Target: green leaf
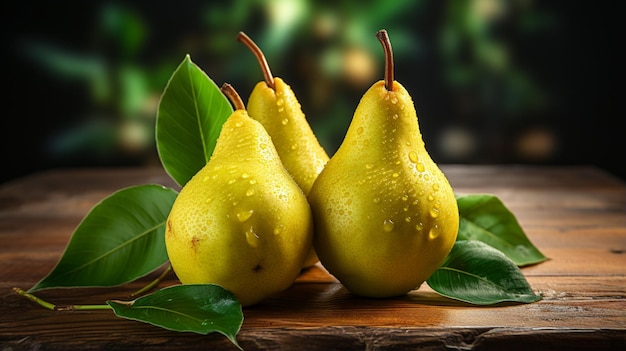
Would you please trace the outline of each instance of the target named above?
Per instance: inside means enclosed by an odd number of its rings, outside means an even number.
[[[233,110],[229,101],[221,92],[218,86],[197,66],[192,62],[188,54],[172,75],[161,97],[158,108],[156,123],[156,135],[157,149],[162,165],[171,178],[182,186],[207,163],[213,151],[223,123],[229,117]]]
[[[494,195],[486,194],[474,194],[457,197],[460,218],[459,229],[457,240],[476,240],[481,241],[499,250],[519,266],[523,266],[538,263],[547,259],[530,241],[521,227],[513,213]]]
[[[185,284],[164,288],[152,294],[137,299],[131,302],[107,301],[117,316],[147,323],[170,330],[203,334],[218,332],[224,335],[239,348],[235,337],[243,322],[243,315],[241,305],[231,292],[217,285],[209,284]]]
[[[177,195],[176,191],[159,185],[142,185],[122,189],[107,197],[93,207],[76,228],[60,260],[50,273],[28,291],[32,292],[48,288],[63,287],[116,286],[132,281],[151,272],[165,263],[168,259],[164,241],[165,223],[170,210]]]
[[[427,281],[428,285],[434,290],[443,296],[473,304],[482,305],[494,304],[507,301],[513,302],[530,303],[540,300],[541,296],[534,293],[517,265],[496,249],[482,242],[471,240],[467,241],[463,240],[456,242],[450,253],[442,264]]]

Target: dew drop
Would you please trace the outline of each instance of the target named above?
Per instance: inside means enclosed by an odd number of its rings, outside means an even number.
[[[228,182],[228,184],[232,184],[236,182],[236,179],[230,179]]]
[[[429,202],[430,201],[434,201],[435,198],[434,197],[432,194],[429,194],[427,198]]]
[[[434,191],[438,191],[440,189],[440,185],[436,183],[432,185],[432,187]]]
[[[408,200],[408,196],[406,195],[404,195],[401,197],[402,201],[407,201]]]
[[[367,163],[366,165],[365,163],[365,168],[367,169],[371,169],[373,168],[373,164],[371,163]]]
[[[210,180],[210,177],[209,176],[205,176],[203,179],[203,182],[206,182]]]
[[[420,223],[416,224],[415,229],[418,231],[422,231],[423,229],[423,223],[419,222]]]
[[[390,101],[391,101],[392,104],[396,104],[398,101],[397,97],[395,96],[396,95],[392,96]]]
[[[284,119],[280,122],[284,125],[288,124],[289,121],[288,118],[286,118]]]
[[[246,192],[246,196],[253,196],[255,194],[255,190],[253,188],[249,188]]]
[[[398,173],[394,173],[393,172],[392,177],[397,178],[399,177],[399,174]]]
[[[357,130],[357,134],[362,134],[363,130],[363,127],[359,127]]]
[[[242,172],[241,178],[245,179],[249,178],[249,174],[248,174],[244,172],[243,174]]]
[[[416,167],[419,172],[424,172],[425,168],[423,163],[418,163],[417,162]]]
[[[515,247],[515,251],[522,255],[527,255],[531,254],[531,252],[529,248],[523,245],[518,245]]]
[[[213,199],[211,197],[207,197],[209,198],[206,198],[205,202],[208,203],[210,203]]]
[[[416,152],[412,151],[410,151],[408,156],[410,161],[414,163],[416,163],[418,160],[418,156]]]
[[[253,185],[257,183],[257,180],[255,179],[250,179],[249,182],[249,184]]]
[[[398,119],[398,114],[395,114],[391,117],[395,120]]]
[[[440,217],[439,216],[440,210],[438,208],[434,207],[432,208],[431,208],[429,212],[431,217],[434,218]]]
[[[377,204],[381,202],[381,199],[379,197],[375,197],[373,200],[373,202]]]
[[[429,237],[430,239],[434,239],[438,237],[440,234],[440,232],[438,224],[435,224],[429,231]]]
[[[282,106],[284,104],[284,100],[280,98],[276,101],[277,106]]]
[[[276,226],[273,231],[274,235],[278,235],[281,234],[284,228],[285,227],[281,224],[277,226]]]
[[[391,232],[394,228],[394,222],[390,219],[386,219],[388,220],[384,220],[383,225],[383,230],[386,232]]]
[[[235,127],[240,127],[244,124],[240,121],[237,121],[235,124]]]
[[[291,150],[296,150],[297,148],[297,144],[293,144],[292,146],[291,144]]]
[[[280,106],[279,105],[278,110],[279,113],[284,111],[284,107]]]
[[[237,217],[240,222],[244,222],[248,220],[252,215],[254,211],[252,210],[243,210],[245,211],[241,211],[236,214]]]
[[[405,221],[408,222],[406,223],[411,222],[412,218],[409,216],[408,215],[405,219]]]
[[[245,233],[247,242],[251,247],[256,248],[258,247],[259,241],[259,237],[255,232],[253,227],[251,226]]]

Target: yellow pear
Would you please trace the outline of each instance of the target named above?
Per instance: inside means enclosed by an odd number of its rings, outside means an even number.
[[[459,217],[456,199],[448,180],[428,154],[421,136],[414,104],[408,92],[393,76],[393,56],[387,32],[381,29],[376,35],[384,47],[386,63],[385,79],[374,83],[361,99],[342,143],[316,180],[308,196],[315,222],[314,246],[323,266],[354,294],[369,297],[388,297],[402,295],[420,286],[439,266],[452,248],[457,236]]]
[[[248,116],[243,103],[232,87],[225,85],[222,90],[233,102],[236,108],[223,125],[210,161],[181,189],[168,217],[165,238],[167,252],[174,271],[182,284],[203,283],[213,283],[230,290],[239,300],[243,306],[253,305],[289,287],[300,273],[302,265],[312,246],[312,215],[305,195],[283,166],[270,137],[261,124]]]
[[[265,80],[258,82],[249,97],[247,108],[249,115],[263,125],[271,137],[283,164],[306,195],[310,190],[315,180],[324,167],[329,158],[325,151],[314,134],[291,87],[278,77],[273,77],[266,59],[259,47],[244,33],[240,32],[237,37],[239,41],[245,44],[254,54],[259,62]],[[319,261],[313,248],[304,263],[304,267],[309,267]]]

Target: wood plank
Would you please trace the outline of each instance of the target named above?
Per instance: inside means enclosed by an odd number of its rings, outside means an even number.
[[[444,298],[431,290],[426,284],[403,297],[388,299],[367,299],[354,297],[319,265],[304,272],[288,290],[258,305],[244,309],[245,321],[238,338],[244,349],[308,349],[312,350],[357,349],[439,350],[444,349],[589,349],[608,350],[626,348],[626,185],[618,179],[595,168],[585,167],[466,166],[447,165],[442,167],[458,193],[491,193],[496,195],[513,211],[530,238],[551,260],[522,269],[532,287],[544,299],[534,304],[505,304],[479,307]],[[1,349],[23,350],[38,349],[161,349],[165,350],[218,348],[235,349],[223,336],[171,332],[147,324],[116,318],[111,311],[52,312],[12,293],[12,287],[28,288],[49,272],[60,257],[74,228],[91,207],[113,192],[127,186],[154,183],[177,188],[176,184],[160,169],[78,169],[47,171],[0,185],[0,343]],[[154,273],[122,287],[42,290],[38,295],[57,304],[100,304],[111,298],[123,299],[158,275]],[[179,283],[171,273],[161,286]]]

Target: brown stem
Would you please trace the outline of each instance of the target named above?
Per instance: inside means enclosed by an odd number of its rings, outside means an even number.
[[[228,83],[224,83],[220,89],[220,90],[231,102],[236,110],[246,110],[245,105],[243,101],[235,89]]]
[[[376,36],[380,42],[382,44],[385,56],[385,88],[389,91],[393,91],[394,73],[394,67],[393,54],[391,44],[386,30],[381,28],[376,34]]]
[[[260,49],[252,40],[252,39],[243,32],[239,32],[237,36],[237,40],[243,43],[252,51],[260,65],[263,73],[264,79],[267,85],[275,91],[275,86],[274,79],[272,74],[268,63],[263,53]]]

